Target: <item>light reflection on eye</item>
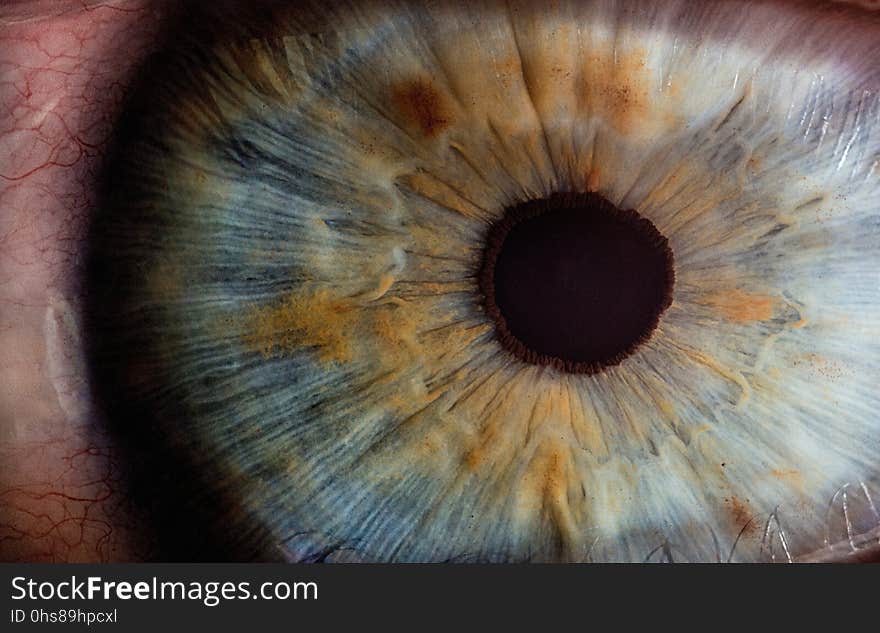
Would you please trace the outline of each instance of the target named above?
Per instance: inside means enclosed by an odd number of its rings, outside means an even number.
[[[244,497],[231,519],[258,522],[296,557],[337,549],[370,558],[517,559],[725,559],[737,542],[735,560],[800,555],[822,544],[826,524],[834,540],[870,528],[876,441],[870,386],[878,358],[867,332],[875,331],[876,215],[867,195],[876,186],[877,106],[865,68],[837,78],[833,66],[796,77],[748,48],[693,48],[686,37],[669,42],[672,17],[648,37],[622,19],[613,34],[600,12],[531,15],[524,8],[476,35],[462,7],[427,25],[407,14],[385,22],[381,41],[365,8],[363,22],[343,37],[294,38],[237,50],[223,65],[259,78],[240,92],[225,93],[223,75],[194,79],[203,91],[175,86],[170,153],[157,157],[151,144],[139,147],[138,181],[128,183],[126,204],[154,215],[113,260],[123,280],[146,261],[138,290],[111,336],[132,336],[117,351],[142,353],[139,365],[103,350],[130,371],[122,385],[171,418],[190,408],[184,440],[223,486]],[[632,365],[587,381],[514,366],[496,351],[467,283],[484,225],[504,203],[554,189],[595,190],[650,217],[674,244],[681,289],[658,335]],[[393,96],[405,82],[434,89],[444,105],[431,120],[449,123],[437,132]],[[160,346],[144,342],[145,319],[174,321]],[[162,196],[155,199],[148,173],[162,180]],[[159,397],[148,391],[164,379],[169,389]],[[492,8],[474,12],[493,25]],[[840,524],[844,497],[850,517]]]

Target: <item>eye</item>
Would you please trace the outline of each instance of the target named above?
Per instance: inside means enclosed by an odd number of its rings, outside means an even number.
[[[727,6],[568,3],[540,11],[528,4],[472,6],[441,3],[424,10],[405,5],[276,11],[267,19],[218,12],[155,68],[131,107],[92,236],[90,330],[100,389],[115,419],[142,429],[134,437],[190,465],[197,505],[215,504],[235,548],[294,559],[349,557],[365,560],[752,560],[794,558],[875,527],[877,330],[878,75],[865,61],[876,53],[876,20],[846,12],[760,4],[747,14]],[[624,350],[573,372],[565,350],[543,348],[515,328],[510,308],[487,301],[501,272],[484,273],[492,231],[522,204],[543,204],[540,220],[551,222],[562,206],[593,217],[607,210],[649,222],[674,256],[674,285],[659,287],[657,314]],[[584,339],[606,340],[608,324],[580,328],[554,313]],[[506,325],[531,356],[503,343]],[[845,34],[830,45],[819,35],[832,27]],[[588,290],[599,273],[576,268]],[[520,240],[529,253],[534,230]]]

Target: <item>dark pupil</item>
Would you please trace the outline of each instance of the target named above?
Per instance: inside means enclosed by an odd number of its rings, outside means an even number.
[[[667,241],[649,220],[630,210],[621,210],[597,194],[556,194],[544,199],[531,201],[512,207],[490,231],[480,279],[490,315],[496,319],[499,335],[505,347],[529,363],[550,364],[574,373],[595,373],[608,366],[618,364],[651,336],[663,311],[670,305],[674,280],[673,257]]]

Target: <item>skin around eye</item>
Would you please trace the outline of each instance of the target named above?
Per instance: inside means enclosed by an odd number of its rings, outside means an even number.
[[[156,557],[149,516],[134,505],[126,485],[127,460],[103,422],[100,408],[93,401],[82,336],[83,250],[102,155],[135,68],[156,42],[159,24],[167,15],[159,2],[79,2],[17,2],[0,5],[0,226],[0,384],[0,560],[36,562],[130,561]]]
[[[100,352],[123,379],[107,380],[131,401],[116,403],[125,414],[144,404],[177,453],[196,464],[200,483],[225,503],[244,547],[306,560],[327,552],[369,559],[636,560],[666,556],[691,560],[787,558],[870,529],[876,428],[866,411],[876,355],[858,334],[876,330],[876,313],[861,309],[870,269],[849,267],[871,259],[870,187],[877,187],[870,69],[858,67],[861,38],[812,54],[809,21],[792,9],[743,16],[690,10],[605,14],[587,3],[536,16],[525,4],[510,16],[493,7],[441,6],[436,14],[361,3],[331,16],[292,15],[241,45],[221,27],[180,67],[189,73],[162,77],[146,115],[170,127],[131,133],[133,153],[120,171],[129,180],[119,224],[100,224],[98,243],[120,276],[97,286],[114,292],[96,316],[113,341]],[[594,191],[649,215],[674,243],[679,269],[691,278],[644,355],[614,373],[582,380],[514,365],[494,352],[491,325],[481,314],[472,279],[485,228],[506,203],[559,189]],[[689,43],[677,57],[668,37],[692,19],[708,41]],[[831,197],[817,203],[797,196],[812,186]],[[863,33],[851,21],[828,13],[846,32]],[[761,25],[790,23],[769,40]],[[828,408],[837,400],[849,411],[832,420]],[[571,27],[585,22],[597,28],[583,36]],[[849,498],[850,517],[840,518],[842,498]],[[654,396],[666,385],[672,395],[662,403]]]

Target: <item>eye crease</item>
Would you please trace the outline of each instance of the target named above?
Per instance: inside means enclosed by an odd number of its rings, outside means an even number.
[[[297,560],[793,560],[875,529],[877,328],[877,73],[868,67],[874,31],[839,10],[760,2],[744,13],[722,5],[569,2],[539,11],[528,4],[362,3],[290,9],[271,2],[270,20],[220,7],[182,44],[162,53],[129,105],[90,240],[88,324],[98,388],[115,423],[126,420],[134,439],[193,476],[187,500],[225,526],[230,546],[248,556]],[[479,276],[491,229],[508,208],[558,196],[594,196],[648,220],[674,253],[675,283],[645,336],[620,361],[584,373],[524,361],[504,345]],[[823,20],[853,34],[814,50]]]

